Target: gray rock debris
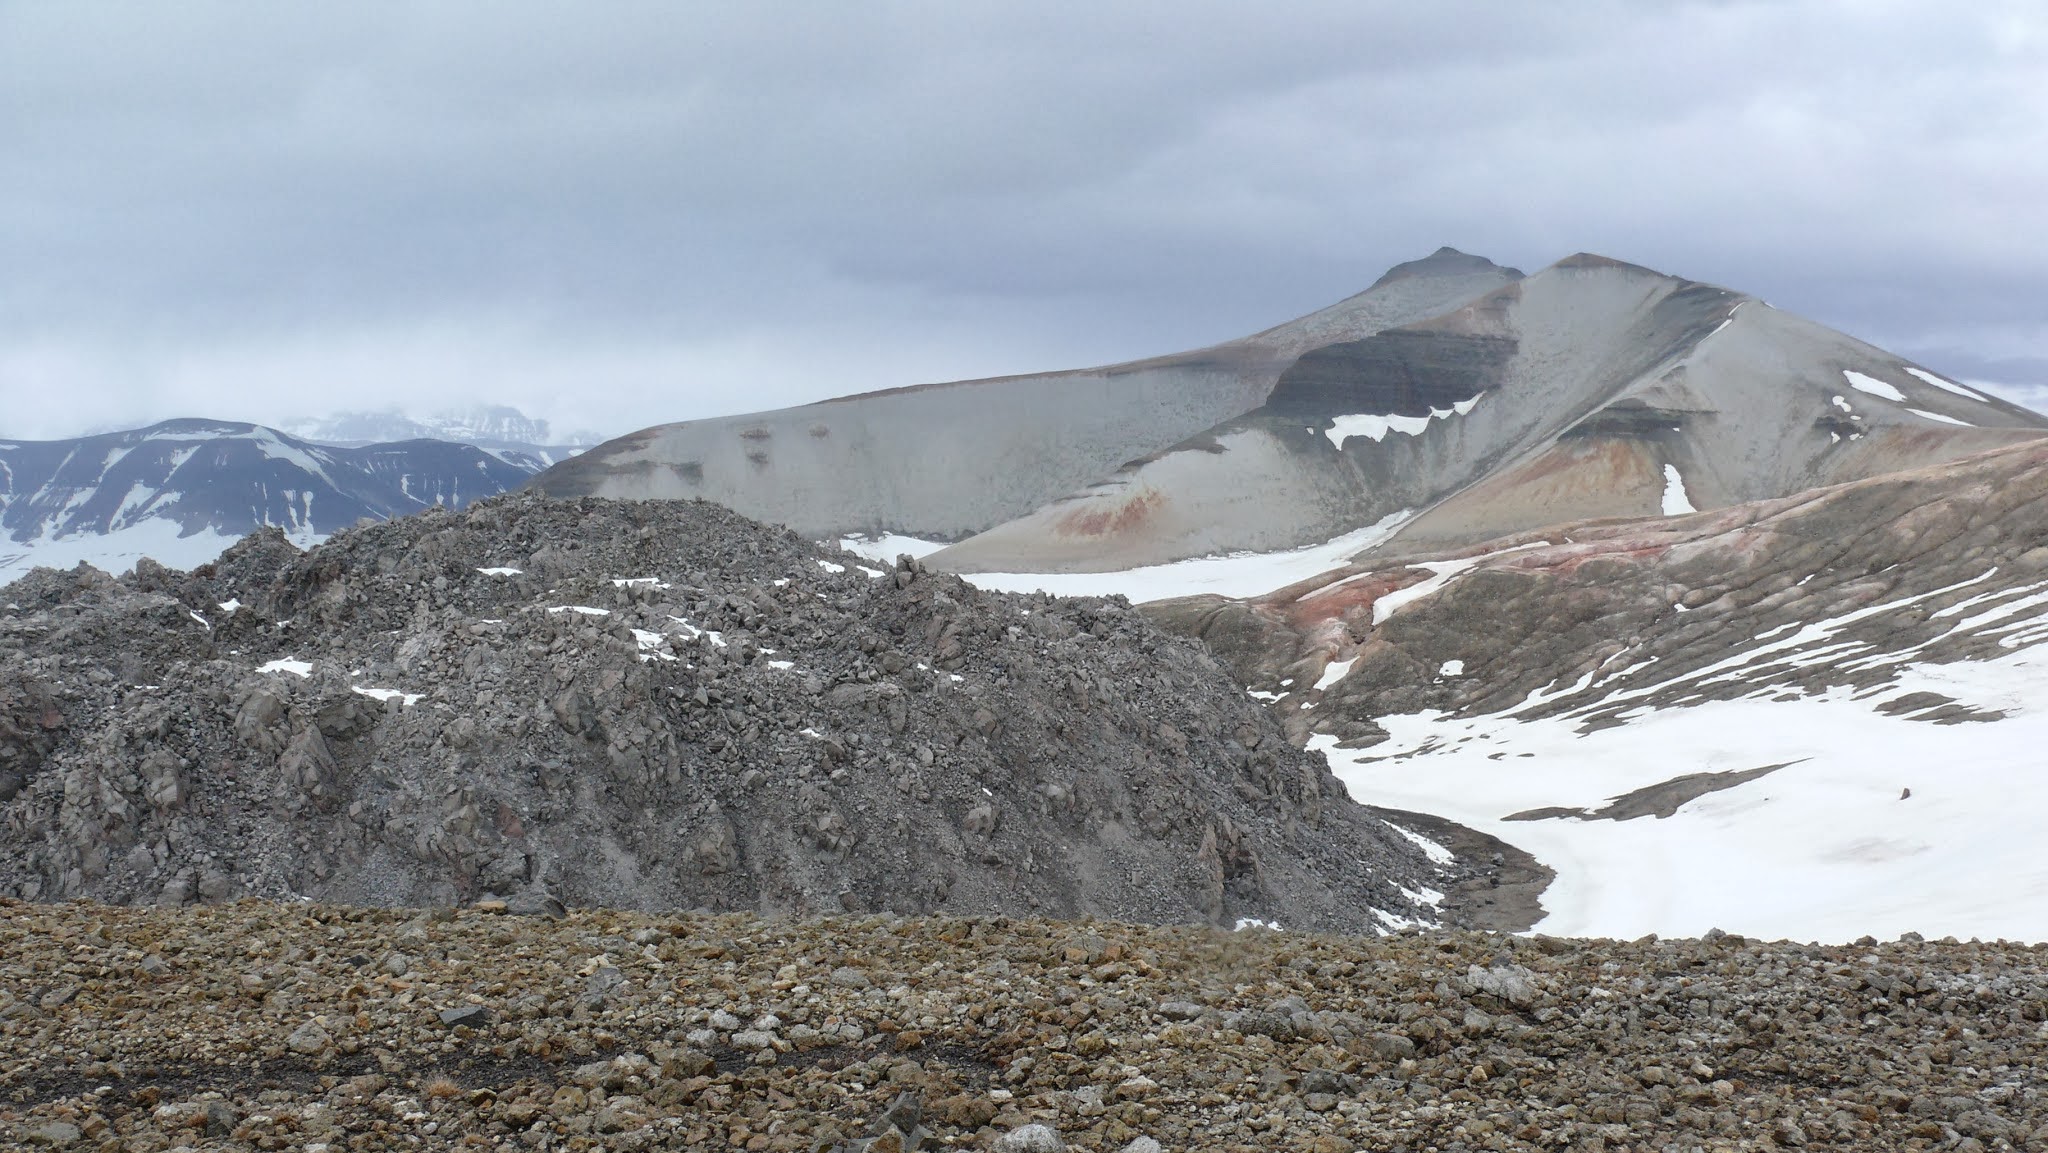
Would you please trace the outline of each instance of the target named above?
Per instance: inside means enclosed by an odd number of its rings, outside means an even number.
[[[994,1146],[996,1153],[1064,1153],[1068,1147],[1055,1130],[1045,1124],[1026,1124],[999,1137]]]
[[[39,570],[8,588],[0,612],[0,769],[19,782],[0,808],[0,896],[176,904],[253,896],[386,906],[464,905],[559,916],[566,904],[768,912],[996,913],[1230,924],[1247,917],[1307,930],[1373,931],[1376,911],[1429,920],[1402,894],[1452,880],[1352,801],[1319,755],[1296,749],[1200,646],[1159,632],[1122,601],[990,594],[907,561],[874,580],[851,558],[702,502],[553,501],[521,494],[347,531],[303,554],[276,533],[253,536],[190,576],[144,562],[131,577]]]

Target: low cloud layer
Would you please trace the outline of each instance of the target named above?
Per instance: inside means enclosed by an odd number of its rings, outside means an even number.
[[[1115,361],[1239,336],[1359,291],[1389,265],[1448,244],[1530,269],[1583,249],[1746,290],[1957,375],[2025,385],[2048,380],[2048,23],[2033,3],[1945,6],[1850,3],[1107,4],[611,5],[596,9],[525,3],[57,5],[0,3],[0,435],[42,437],[181,414],[269,420],[336,409],[499,402],[603,432],[914,382]]]

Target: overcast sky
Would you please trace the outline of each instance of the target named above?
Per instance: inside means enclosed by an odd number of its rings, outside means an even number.
[[[1363,289],[1388,266],[1447,244],[1530,270],[1582,249],[1741,289],[1967,379],[2048,384],[2048,8],[2037,1],[1704,3],[1237,3],[676,3],[109,3],[0,0],[0,435],[45,437],[184,414],[270,421],[343,409],[512,403],[558,424],[607,432],[902,384],[1102,363],[1203,345],[1263,328]]]

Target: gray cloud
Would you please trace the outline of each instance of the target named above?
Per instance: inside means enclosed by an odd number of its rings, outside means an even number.
[[[539,3],[52,5],[0,2],[0,384],[7,435],[37,435],[184,413],[270,419],[333,408],[507,400],[564,423],[614,430],[909,382],[1102,362],[1244,334],[1359,290],[1388,265],[1447,243],[1530,268],[1585,249],[1740,288],[1959,374],[2025,376],[2048,359],[2048,22],[2030,2],[1954,6],[1833,3],[1138,3],[1074,6],[933,3],[565,6]]]

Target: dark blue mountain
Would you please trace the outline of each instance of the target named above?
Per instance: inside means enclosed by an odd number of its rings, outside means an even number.
[[[138,554],[182,567],[208,559],[223,544],[264,526],[281,527],[303,547],[361,519],[399,517],[437,504],[452,508],[523,485],[535,469],[471,445],[424,439],[344,448],[312,443],[261,425],[182,418],[144,428],[56,441],[0,441],[0,581],[11,580],[32,563],[67,564],[83,559],[116,570],[129,567]]]

